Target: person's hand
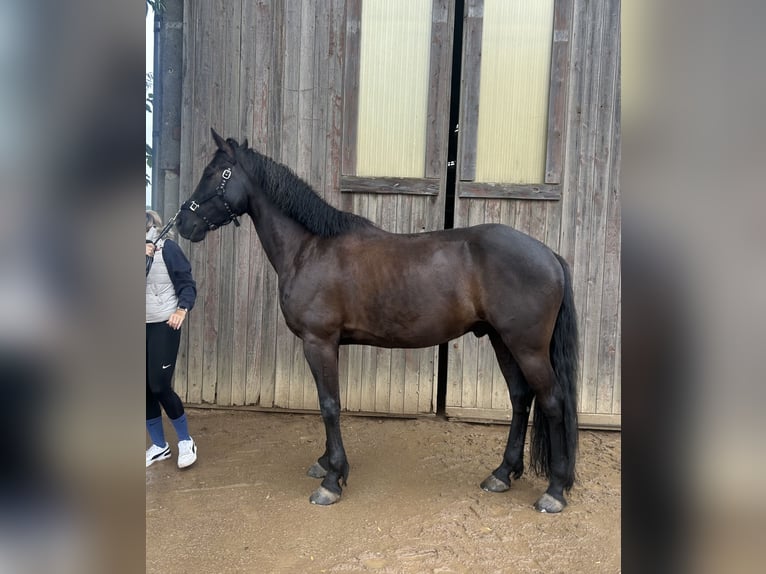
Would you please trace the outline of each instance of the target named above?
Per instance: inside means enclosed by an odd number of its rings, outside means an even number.
[[[176,330],[180,329],[185,319],[187,312],[185,309],[176,309],[167,322],[170,327]]]
[[[146,243],[146,256],[151,257],[153,257],[155,252],[155,245],[152,243]]]

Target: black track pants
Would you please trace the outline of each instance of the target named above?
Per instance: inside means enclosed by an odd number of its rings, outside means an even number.
[[[181,330],[172,329],[166,322],[146,323],[146,420],[152,419],[161,415],[160,404],[170,419],[176,419],[184,414],[184,408],[181,400],[173,390],[171,384],[180,343]]]

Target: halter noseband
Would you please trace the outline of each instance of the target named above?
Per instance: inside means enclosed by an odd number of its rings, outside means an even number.
[[[225,197],[225,188],[227,183],[231,176],[231,168],[227,167],[223,172],[221,181],[217,187],[214,194],[203,200],[199,203],[193,200],[189,199],[181,206],[180,210],[186,209],[192,212],[206,223],[210,231],[214,230],[221,226],[227,225],[233,221],[235,226],[239,227],[240,223],[237,216],[232,210]],[[209,219],[197,211],[201,204],[206,202],[216,197],[219,197],[228,213],[228,219],[222,223],[216,224],[209,221]]]

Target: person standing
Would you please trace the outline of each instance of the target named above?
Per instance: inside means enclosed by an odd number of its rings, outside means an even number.
[[[197,460],[197,447],[188,430],[187,419],[181,399],[171,387],[180,342],[181,328],[196,299],[196,286],[190,263],[177,243],[169,237],[157,241],[156,248],[153,243],[160,234],[162,223],[160,216],[155,211],[146,210],[146,256],[154,258],[146,277],[146,426],[152,445],[146,450],[146,467],[171,457],[171,448],[165,439],[161,412],[164,410],[176,432],[178,440],[178,468],[187,468]]]

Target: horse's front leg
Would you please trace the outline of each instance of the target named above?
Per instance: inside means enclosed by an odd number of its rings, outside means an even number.
[[[321,413],[325,426],[326,434],[326,449],[317,466],[326,472],[320,487],[311,494],[310,501],[315,504],[326,505],[335,503],[340,499],[342,491],[341,482],[345,486],[349,471],[349,467],[342,441],[340,426],[340,404],[338,374],[338,343],[324,341],[313,338],[306,338],[303,343],[305,355],[316,383]]]

